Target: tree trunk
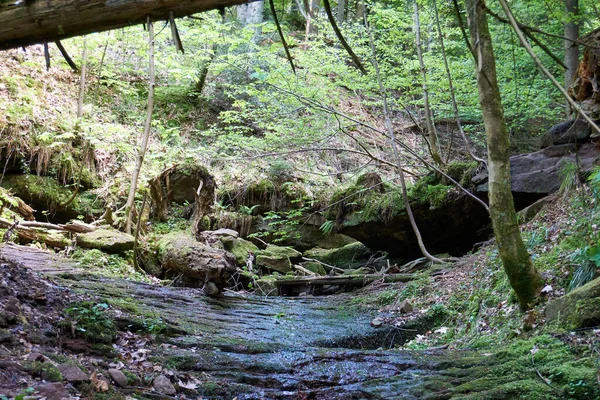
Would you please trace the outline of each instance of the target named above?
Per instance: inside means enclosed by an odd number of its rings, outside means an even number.
[[[84,36],[83,47],[82,62],[80,74],[80,83],[79,92],[77,113],[77,117],[80,118],[83,116],[83,107],[85,94],[86,78],[86,73],[87,51],[87,38]]]
[[[304,2],[306,9],[307,18],[306,23],[306,32],[305,30],[306,41],[309,41],[311,36],[315,36],[318,33],[317,26],[315,23],[319,8],[320,8],[320,0],[305,0]]]
[[[347,0],[338,0],[337,13],[337,17],[338,21],[340,24],[345,21],[345,11]]]
[[[119,28],[132,25],[144,23],[148,14],[155,21],[169,19],[169,14],[171,10],[176,18],[208,10],[249,2],[249,0],[191,0],[187,1],[173,0],[78,0],[29,0],[27,1],[0,1],[0,50],[19,47],[33,44]]]
[[[422,85],[424,100],[424,105],[426,120],[426,125],[429,148],[432,157],[438,167],[442,164],[442,160],[440,156],[437,144],[437,136],[435,130],[431,108],[430,106],[427,82],[427,75],[423,58],[422,46],[420,32],[420,21],[418,4],[416,0],[414,2],[414,28],[416,39],[417,54],[423,81],[422,80]]]
[[[138,181],[139,175],[143,162],[149,139],[154,100],[155,75],[154,56],[154,34],[153,23],[149,15],[147,20],[149,43],[149,49],[148,53],[149,61],[149,86],[147,112],[143,136],[138,152],[138,156],[131,179],[131,184],[125,209],[126,219],[126,232],[131,234],[131,230],[133,213],[132,213]]]
[[[238,22],[244,27],[248,25],[257,25],[263,23],[263,17],[264,1],[258,1],[252,3],[240,5],[236,9]],[[259,40],[261,32],[260,27],[256,26],[254,34],[252,40],[255,44]]]
[[[511,190],[508,131],[505,123],[499,88],[496,77],[495,58],[490,34],[487,23],[484,0],[466,0],[470,35],[475,48],[478,92],[487,136],[489,180],[489,203],[493,228],[504,269],[517,296],[522,311],[530,308],[538,295],[543,285],[543,279],[534,267],[520,234]]]
[[[565,88],[567,91],[573,83],[576,76],[579,63],[579,51],[577,43],[574,42],[579,39],[579,24],[577,19],[579,15],[579,0],[565,0],[565,10],[567,14],[567,20],[564,25],[564,63],[567,68],[564,72]],[[566,107],[566,112],[568,118],[574,113],[568,101]]]

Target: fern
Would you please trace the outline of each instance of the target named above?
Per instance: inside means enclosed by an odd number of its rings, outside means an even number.
[[[335,225],[334,221],[330,220],[328,220],[324,222],[319,228],[324,234],[328,235],[332,233],[335,226]]]

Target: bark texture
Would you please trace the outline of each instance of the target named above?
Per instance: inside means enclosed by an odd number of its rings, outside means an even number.
[[[251,2],[250,0],[93,0],[30,0],[26,1],[0,1],[0,50],[23,46],[96,32],[103,31],[144,23],[148,14],[153,21],[168,20],[170,11],[177,18],[212,9]]]
[[[564,73],[565,83],[565,88],[568,90],[573,83],[577,74],[577,70],[579,66],[579,52],[578,45],[574,42],[579,39],[579,24],[577,20],[579,13],[579,0],[565,0],[565,9],[568,15],[568,18],[564,25],[564,34],[565,38],[564,43],[564,63],[567,68]],[[566,106],[567,116],[569,116],[574,112],[571,109],[569,102]]]
[[[488,28],[484,0],[466,0],[471,41],[475,47],[478,92],[487,136],[489,179],[489,204],[493,228],[504,269],[518,298],[521,310],[529,309],[542,288],[543,280],[532,263],[520,233],[511,190],[510,169],[510,146],[496,74],[495,60],[490,33]]]

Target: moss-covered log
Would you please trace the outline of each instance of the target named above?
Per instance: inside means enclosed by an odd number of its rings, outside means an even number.
[[[210,247],[183,233],[175,233],[164,236],[158,243],[158,258],[164,269],[183,275],[188,279],[186,281],[192,286],[216,287],[217,292],[207,291],[207,294],[218,294],[223,288],[227,281],[236,270],[235,262],[235,258],[231,253],[218,249]]]
[[[600,325],[600,279],[595,279],[587,284],[574,290],[568,294],[552,301],[547,305],[546,314],[550,320],[556,321],[568,329],[576,329],[580,328]]]
[[[46,41],[55,41],[60,39],[119,28],[132,25],[144,23],[148,15],[154,20],[168,20],[170,11],[177,18],[212,9],[250,2],[250,0],[190,0],[186,1],[174,0],[58,0],[51,1],[40,0],[29,0],[25,1],[0,1],[0,50],[29,45]]]

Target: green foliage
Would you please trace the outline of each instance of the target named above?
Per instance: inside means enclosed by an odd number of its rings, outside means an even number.
[[[311,204],[310,204],[287,211],[268,211],[264,217],[264,221],[268,221],[268,230],[263,232],[259,232],[249,235],[249,237],[269,237],[273,243],[281,243],[291,239],[295,239],[300,237],[300,233],[294,228],[300,224],[302,219],[311,208]]]
[[[320,231],[328,235],[332,233],[335,227],[335,222],[331,220],[326,220],[319,228]]]
[[[290,163],[282,159],[278,159],[270,164],[268,172],[269,179],[276,183],[280,183],[292,180],[292,175],[293,167]]]
[[[587,247],[580,252],[578,252],[575,258],[579,258],[580,264],[574,272],[567,290],[571,291],[578,287],[582,286],[594,279],[597,275],[600,267],[600,244],[592,247]]]
[[[32,387],[28,387],[22,391],[14,397],[14,400],[23,400],[32,395],[35,391],[36,390]],[[9,400],[9,398],[3,395],[0,395],[0,400]]]
[[[574,189],[579,185],[579,176],[578,167],[576,163],[572,162],[565,162],[562,166],[559,172],[559,176],[561,180],[561,184],[559,190],[561,194],[565,195]]]
[[[593,194],[596,202],[597,204],[600,198],[600,167],[596,165],[592,170],[588,178],[588,182]]]
[[[88,301],[73,303],[65,309],[65,313],[66,321],[74,328],[76,335],[80,336],[92,342],[96,342],[108,344],[112,343],[116,335],[116,329],[113,321],[108,312],[109,305],[106,303],[96,303]]]
[[[60,371],[53,364],[49,362],[33,361],[28,361],[23,364],[24,369],[30,374],[35,377],[38,377],[44,380],[51,382],[59,382],[63,380],[63,377]]]

